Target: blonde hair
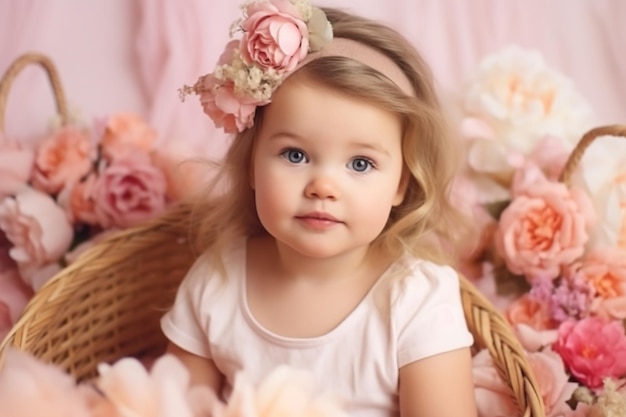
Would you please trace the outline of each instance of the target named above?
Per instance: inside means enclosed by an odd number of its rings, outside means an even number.
[[[334,36],[356,40],[380,51],[391,58],[404,72],[413,86],[415,97],[405,95],[388,79],[369,67],[341,56],[323,57],[306,64],[297,72],[311,81],[320,83],[356,98],[364,100],[399,115],[403,123],[402,150],[408,185],[403,202],[392,210],[386,227],[372,244],[395,257],[406,251],[417,257],[437,262],[454,263],[453,250],[459,237],[457,232],[464,229],[465,221],[450,202],[449,193],[457,164],[455,149],[434,89],[432,77],[428,67],[413,46],[395,30],[370,20],[335,9],[325,8],[327,16],[333,27]],[[209,252],[220,271],[224,272],[221,256],[225,248],[235,239],[265,233],[256,212],[254,196],[250,183],[250,172],[254,141],[263,117],[263,107],[257,109],[254,126],[237,135],[219,167],[219,173],[206,194],[195,201],[193,228],[198,237],[199,249]]]

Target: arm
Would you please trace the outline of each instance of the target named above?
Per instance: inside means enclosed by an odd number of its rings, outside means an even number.
[[[475,417],[477,414],[475,402],[471,366],[471,354],[469,348],[463,348],[428,357],[408,364],[400,369],[399,386],[399,394],[400,416],[405,417]]]
[[[222,387],[223,377],[212,360],[193,354],[182,349],[173,343],[168,343],[167,352],[175,356],[184,364],[190,373],[191,381],[191,385],[207,385],[220,397]]]

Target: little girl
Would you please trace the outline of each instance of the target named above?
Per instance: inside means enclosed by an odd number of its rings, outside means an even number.
[[[236,373],[243,371],[256,383],[281,363],[311,371],[325,390],[340,398],[351,416],[475,417],[470,350],[472,339],[463,316],[457,272],[441,263],[442,246],[449,248],[456,215],[447,194],[453,174],[452,150],[426,65],[407,41],[390,28],[337,10],[312,8],[306,1],[258,0],[244,5],[244,16],[236,25],[241,31],[241,39],[229,42],[214,71],[183,91],[199,93],[205,111],[220,128],[236,133],[213,189],[198,201],[198,233],[205,240],[204,250],[182,282],[173,306],[160,322],[173,352],[188,366],[194,383],[206,383],[222,396],[228,399]]]

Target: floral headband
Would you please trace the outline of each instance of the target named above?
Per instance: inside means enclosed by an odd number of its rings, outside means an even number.
[[[219,59],[214,72],[201,76],[193,86],[184,86],[179,92],[182,100],[190,93],[198,94],[205,113],[214,121],[216,127],[223,128],[226,133],[236,133],[252,127],[256,108],[270,103],[272,94],[288,76],[304,65],[323,56],[346,56],[371,67],[389,78],[407,95],[414,95],[412,86],[405,74],[392,60],[380,52],[364,44],[349,39],[333,38],[332,27],[325,14],[320,8],[311,6],[308,0],[250,0],[242,6],[243,16],[232,25],[231,36],[238,31],[243,33],[242,39],[230,41]]]

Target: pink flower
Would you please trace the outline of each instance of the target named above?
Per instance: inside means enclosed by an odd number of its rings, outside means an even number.
[[[586,195],[577,189],[570,189],[562,183],[538,181],[518,195],[502,213],[495,238],[496,248],[499,254],[505,261],[508,269],[513,273],[524,275],[531,281],[537,277],[556,278],[560,273],[562,267],[578,259],[584,253],[584,245],[589,237],[587,232],[593,220],[591,203]]]
[[[164,210],[166,206],[166,180],[164,174],[152,164],[148,155],[143,153],[133,153],[117,159],[102,171],[92,190],[96,212],[103,227],[109,227],[114,226],[124,228],[134,225],[142,221],[150,219]]]
[[[9,332],[13,324],[13,322],[9,308],[3,301],[0,301],[0,340],[3,340]]]
[[[83,176],[91,170],[93,161],[95,157],[95,150],[88,132],[74,127],[63,127],[50,136],[44,139],[40,144],[37,151],[32,181],[35,187],[47,193],[55,194],[63,188],[66,183],[78,181]]]
[[[164,174],[167,182],[167,196],[169,200],[176,201],[193,194],[198,191],[208,178],[211,171],[211,165],[207,164],[198,158],[202,151],[191,146],[187,143],[176,143],[156,152],[152,152],[152,160],[155,166],[159,168]]]
[[[133,113],[119,113],[109,118],[104,127],[100,143],[102,151],[105,157],[110,160],[124,156],[127,152],[133,152],[138,150],[146,152],[150,151],[154,146],[157,135],[157,131],[150,126],[139,116]]]
[[[54,366],[42,363],[29,355],[19,351],[10,349],[6,353],[4,366],[0,369],[0,416],[5,417],[92,417],[86,401],[77,388],[73,379]]]
[[[568,321],[561,324],[557,340],[552,347],[563,359],[567,367],[575,378],[590,388],[598,388],[602,386],[604,378],[618,379],[626,374],[626,337],[622,323],[618,321],[609,322],[597,317],[593,317],[575,321]]]
[[[557,340],[558,334],[558,329],[539,330],[525,323],[519,323],[514,326],[514,332],[525,350],[529,352],[536,352],[547,346],[552,345]]]
[[[288,72],[294,70],[298,64],[307,55],[309,43],[307,27],[296,7],[287,0],[268,0],[263,2],[253,2],[248,5],[245,11],[247,17],[242,24],[244,34],[241,41],[241,51],[243,59],[249,64],[254,62],[265,69],[273,69],[279,72]]]
[[[578,384],[569,382],[561,358],[554,352],[548,349],[543,351],[529,354],[529,362],[537,380],[540,394],[544,403],[546,417],[564,417],[585,416],[584,407],[578,406],[576,410],[572,410],[567,403]],[[509,389],[499,375],[487,350],[483,348],[473,359],[473,372],[477,407],[479,417],[505,417],[517,415],[516,408],[511,396]]]
[[[517,415],[517,411],[511,395],[510,390],[499,375],[487,350],[483,349],[472,358],[472,369],[474,384],[474,390],[478,415],[480,417],[505,417]]]
[[[537,330],[547,330],[555,327],[554,321],[552,320],[548,306],[544,303],[538,302],[530,297],[528,293],[526,293],[511,303],[506,310],[506,316],[509,322],[514,325],[525,324]]]
[[[34,159],[34,153],[32,150],[23,148],[15,144],[4,141],[0,132],[0,199],[5,196],[13,194],[27,183],[31,175]]]
[[[590,307],[592,312],[607,319],[619,319],[621,320],[626,318],[626,250],[619,248],[604,248],[594,250],[588,254],[581,263],[579,273],[595,290],[595,296]]]
[[[569,382],[569,376],[566,374],[563,361],[557,353],[548,348],[542,351],[529,354],[529,361],[539,387],[541,396],[543,400],[547,417],[554,416],[564,416],[569,415],[573,412],[566,401],[568,401],[579,384]]]
[[[204,76],[202,82],[204,86],[200,96],[200,100],[204,111],[214,122],[216,127],[223,128],[226,133],[235,133],[240,132],[252,126],[254,121],[254,116],[257,105],[265,104],[250,97],[240,97],[235,94],[233,82],[229,82],[223,84],[211,74]]]
[[[94,187],[97,181],[97,175],[93,172],[81,181],[75,184],[68,184],[61,192],[58,197],[59,205],[64,208],[68,216],[72,222],[82,222],[91,225],[98,225],[100,220],[96,211],[95,203],[93,197],[93,193]]]
[[[208,404],[212,399],[212,393],[208,387],[198,386],[190,387],[190,376],[184,365],[175,357],[171,355],[165,355],[157,359],[150,371],[145,368],[137,358],[123,358],[111,365],[107,364],[98,365],[99,376],[95,382],[96,386],[122,415],[165,417],[173,416],[190,417],[196,416],[195,408],[208,408]]]
[[[24,284],[16,267],[15,269],[0,270],[0,340],[2,340],[10,328],[17,320],[27,303],[33,295],[33,291]]]
[[[73,228],[64,212],[49,195],[27,187],[13,197],[8,197],[0,202],[0,228],[4,233],[13,246],[9,252],[10,257],[17,262],[22,273],[26,270],[37,269],[61,258],[69,247],[73,238]]]
[[[241,373],[236,376],[232,393],[227,404],[215,403],[211,410],[212,417],[249,416],[265,417],[280,416],[319,417],[347,417],[346,413],[330,397],[316,394],[315,385],[311,374],[305,371],[293,369],[286,366],[279,366],[255,387],[246,379],[245,375]]]

